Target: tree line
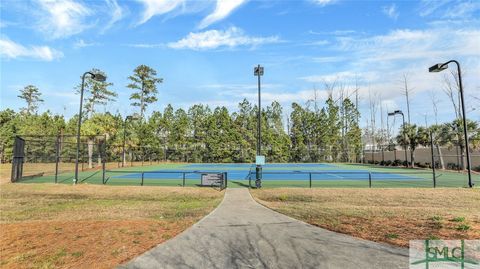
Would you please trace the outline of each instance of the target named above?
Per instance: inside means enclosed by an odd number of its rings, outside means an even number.
[[[256,154],[257,128],[257,117],[258,107],[245,99],[240,102],[236,111],[230,111],[224,106],[213,107],[203,104],[196,104],[187,109],[175,108],[169,104],[161,111],[154,111],[150,116],[145,114],[148,105],[157,101],[157,86],[163,81],[152,67],[142,65],[134,69],[127,86],[134,92],[130,95],[131,105],[139,111],[124,119],[119,113],[99,112],[97,107],[115,101],[117,95],[111,82],[100,82],[87,78],[85,84],[85,110],[81,133],[82,137],[87,137],[85,143],[93,143],[95,137],[100,135],[106,137],[107,150],[106,155],[112,160],[122,159],[123,139],[125,135],[126,151],[129,159],[152,158],[163,160],[194,162],[253,162]],[[292,103],[292,110],[285,123],[282,105],[276,101],[261,109],[262,147],[262,154],[267,156],[268,162],[290,162],[355,161],[359,159],[362,148],[361,131],[358,124],[359,111],[349,98],[334,101],[331,94],[322,107],[316,105],[314,109],[308,104]],[[4,162],[11,160],[14,135],[36,134],[54,137],[60,135],[75,134],[78,115],[67,120],[61,115],[57,115],[47,111],[38,115],[38,107],[43,102],[40,90],[32,84],[22,89],[19,97],[26,102],[26,107],[17,112],[7,109],[0,111],[0,140],[0,159]],[[105,73],[98,69],[92,69],[91,73]],[[75,88],[80,91],[81,84]]]
[[[127,86],[132,92],[130,96],[131,105],[137,112],[124,118],[119,113],[99,112],[98,107],[115,101],[117,95],[112,82],[101,82],[88,78],[85,82],[85,95],[84,112],[81,134],[88,151],[89,164],[93,155],[93,144],[99,135],[106,138],[106,159],[112,161],[121,161],[123,157],[123,145],[125,136],[126,159],[133,160],[148,159],[193,162],[253,162],[256,154],[257,128],[257,115],[258,107],[245,99],[241,101],[235,111],[230,111],[224,106],[213,107],[203,104],[197,104],[185,109],[167,105],[163,111],[154,111],[149,115],[145,114],[147,107],[157,101],[158,87],[163,81],[150,66],[141,65],[134,69]],[[462,148],[461,123],[458,118],[451,123],[436,124],[427,128],[407,123],[401,127],[399,134],[395,137],[388,136],[389,130],[375,127],[375,111],[372,112],[371,126],[361,129],[359,125],[360,116],[357,96],[353,102],[340,86],[340,98],[333,98],[334,85],[326,85],[328,96],[325,102],[321,104],[316,100],[308,100],[305,104],[291,103],[291,113],[285,117],[281,103],[274,102],[262,108],[261,115],[262,137],[262,154],[267,156],[267,162],[359,162],[364,158],[363,151],[366,142],[373,141],[377,144],[374,150],[394,144],[408,147],[413,161],[415,149],[420,146],[429,146],[429,134],[433,133],[434,143],[440,156],[442,146],[452,147],[457,142]],[[0,160],[5,163],[11,160],[14,135],[44,135],[52,137],[75,134],[78,115],[67,120],[61,115],[54,114],[48,111],[38,114],[38,108],[42,103],[41,91],[32,84],[20,90],[19,98],[25,101],[26,106],[17,112],[10,109],[0,110]],[[468,125],[474,147],[478,147],[480,133],[477,122],[469,121]],[[105,74],[102,70],[92,68],[91,72]],[[82,85],[75,86],[78,92]]]

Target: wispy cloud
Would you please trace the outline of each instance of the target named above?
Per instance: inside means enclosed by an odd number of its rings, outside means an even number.
[[[341,62],[347,60],[347,58],[342,56],[327,56],[323,57],[314,57],[313,60],[314,62],[321,63],[328,63]]]
[[[419,11],[420,16],[428,16],[448,4],[452,2],[452,0],[422,0],[420,4]]]
[[[454,54],[456,59],[462,62],[462,66],[465,70],[464,79],[466,85],[471,85],[468,91],[475,92],[474,86],[478,84],[478,62],[480,62],[480,50],[478,46],[478,36],[480,36],[480,30],[473,28],[454,29],[446,28],[429,28],[421,30],[403,29],[394,30],[382,35],[365,36],[337,37],[330,48],[337,57],[345,57],[348,61],[342,63],[344,67],[334,72],[314,74],[299,78],[305,81],[313,83],[331,82],[338,81],[348,88],[353,89],[356,79],[361,88],[360,95],[366,98],[369,91],[381,94],[383,99],[391,102],[403,100],[401,79],[404,74],[408,74],[411,87],[415,88],[415,94],[420,96],[428,91],[441,89],[441,77],[428,73],[427,68],[434,63],[449,60]],[[329,57],[319,57],[319,62],[330,61]]]
[[[174,10],[179,7],[184,5],[186,1],[184,0],[165,0],[161,1],[157,0],[136,0],[144,5],[144,10],[141,18],[137,25],[143,24],[144,23],[151,19],[153,16],[165,14]]]
[[[313,3],[322,7],[332,4],[337,2],[337,0],[311,0],[312,3],[313,1]]]
[[[319,83],[332,83],[341,81],[343,82],[348,81],[349,83],[357,80],[363,83],[367,83],[378,79],[380,77],[374,72],[359,72],[345,71],[339,72],[329,74],[319,75],[312,75],[299,78],[308,82]]]
[[[68,37],[80,33],[89,27],[85,21],[86,17],[92,14],[91,10],[82,4],[73,0],[36,0],[40,8],[43,11],[40,17],[38,28],[48,37],[54,39]]]
[[[252,37],[245,34],[244,31],[236,27],[231,27],[225,31],[219,30],[212,30],[195,33],[190,33],[184,38],[176,42],[172,42],[167,44],[169,48],[180,49],[205,50],[223,47],[233,48],[239,46],[247,46],[254,47],[265,44],[282,42],[278,36],[260,37]]]
[[[390,18],[396,20],[398,19],[399,13],[395,4],[393,2],[391,5],[385,6],[382,9],[383,13],[389,17]]]
[[[99,44],[101,43],[91,42],[87,42],[82,39],[78,39],[73,45],[74,48],[77,49],[88,47],[101,45]]]
[[[125,44],[124,46],[132,47],[137,48],[150,48],[148,49],[155,48],[162,48],[166,47],[166,45],[161,43],[157,44],[151,43],[139,43],[135,44]]]
[[[109,29],[117,22],[123,18],[124,14],[124,12],[122,8],[118,3],[117,0],[105,0],[107,5],[108,10],[111,12],[111,15],[110,19],[104,27],[102,31],[105,31]]]
[[[32,46],[26,47],[11,40],[6,37],[2,37],[0,40],[0,54],[2,58],[12,59],[21,58],[32,58],[45,61],[51,61],[63,57],[63,53],[47,46]]]
[[[214,23],[227,17],[236,9],[246,2],[246,0],[216,0],[216,6],[214,11],[206,17],[200,22],[199,27],[201,29],[205,28]]]
[[[480,2],[476,1],[466,1],[444,0],[422,0],[419,8],[419,12],[420,16],[434,16],[444,18],[457,18],[466,19],[475,17],[477,13],[480,9]]]

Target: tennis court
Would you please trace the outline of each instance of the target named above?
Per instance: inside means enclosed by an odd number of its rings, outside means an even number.
[[[432,170],[424,169],[387,168],[375,166],[352,164],[298,163],[273,163],[263,166],[262,181],[262,186],[267,188],[274,187],[339,187],[433,187],[433,181]],[[255,165],[243,163],[210,164],[204,163],[192,163],[190,164],[158,164],[149,166],[120,168],[102,171],[86,171],[81,173],[81,183],[92,184],[123,185],[189,186],[196,186],[200,184],[202,174],[211,173],[224,173],[228,180],[228,187],[242,187],[254,186],[256,177]],[[447,172],[442,172],[437,175],[437,187],[466,187],[466,175],[461,173]],[[23,180],[23,182],[54,182],[53,176],[43,175]],[[73,173],[64,173],[57,178],[57,183],[72,183]],[[474,175],[474,181],[480,180],[479,175]]]

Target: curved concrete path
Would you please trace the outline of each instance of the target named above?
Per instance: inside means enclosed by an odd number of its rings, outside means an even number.
[[[291,218],[266,208],[254,201],[247,189],[243,188],[227,189],[223,202],[214,211],[183,233],[143,254],[118,268],[282,268],[337,268],[341,269],[356,268],[374,269],[381,268],[408,268],[408,250],[359,239],[349,236],[328,231]]]

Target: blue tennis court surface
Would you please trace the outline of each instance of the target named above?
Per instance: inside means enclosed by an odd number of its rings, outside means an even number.
[[[368,180],[370,176],[372,180],[417,180],[424,179],[414,174],[403,174],[384,172],[370,172],[367,170],[340,170],[333,165],[325,164],[266,164],[263,168],[263,173],[262,180],[287,180],[291,181],[300,180],[316,180]],[[187,165],[182,165],[177,168],[166,169],[144,172],[142,176],[146,179],[183,179],[184,175],[186,180],[197,180],[202,172],[208,173],[227,172],[229,180],[242,180],[255,179],[255,166],[251,164],[189,164]],[[125,179],[141,178],[142,172],[125,172],[127,173],[112,176],[112,178]]]

